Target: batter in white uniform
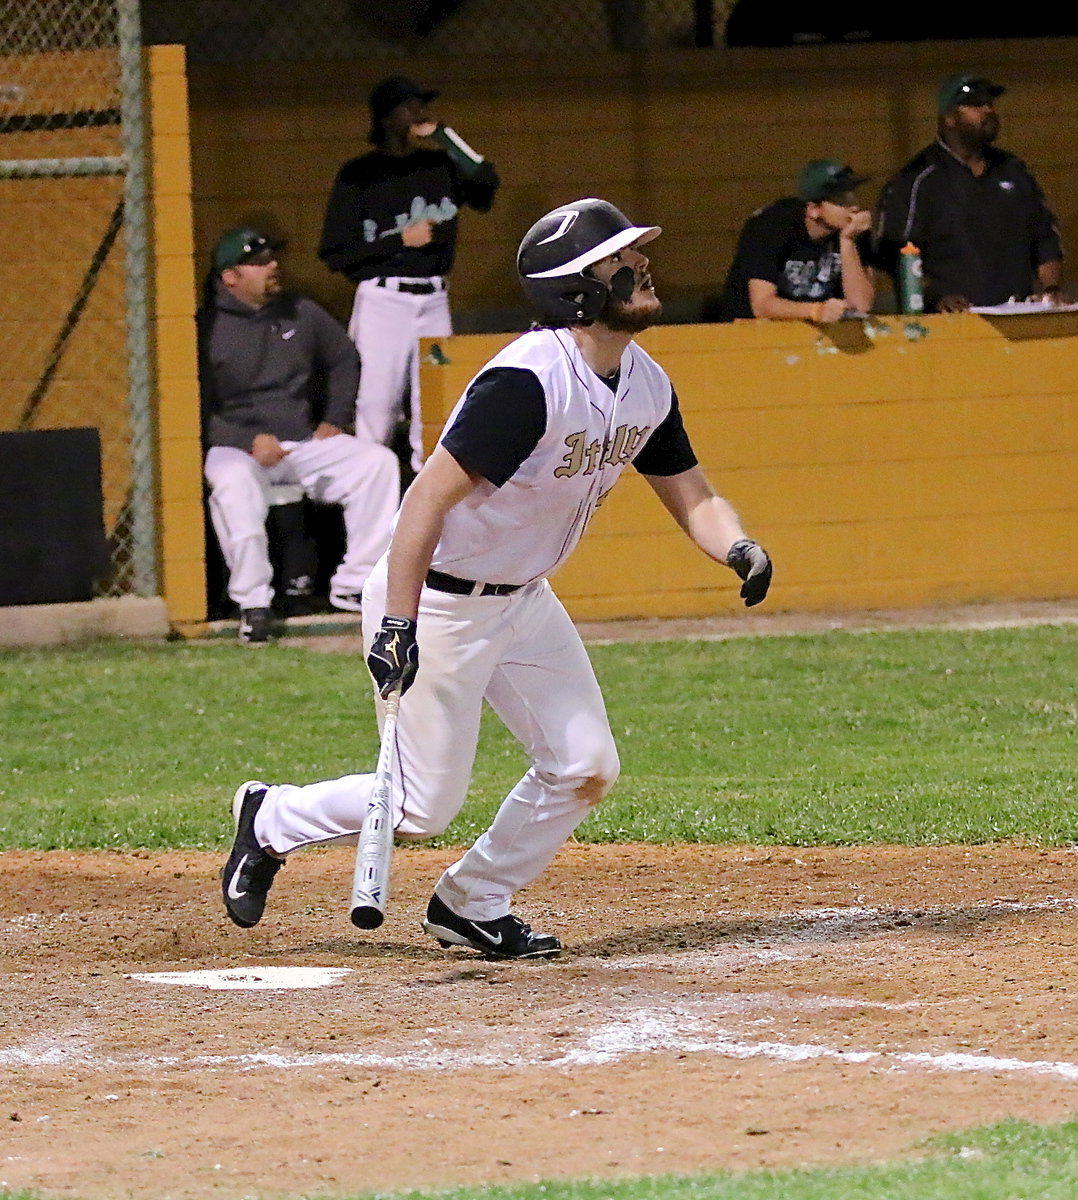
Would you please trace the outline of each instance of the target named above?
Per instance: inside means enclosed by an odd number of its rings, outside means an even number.
[[[447,422],[442,438],[405,497],[388,554],[369,577],[362,600],[369,666],[381,696],[403,689],[395,746],[399,838],[424,838],[443,832],[466,800],[484,697],[528,753],[532,764],[503,802],[491,826],[436,884],[422,927],[443,944],[458,944],[501,958],[550,957],[561,950],[557,936],[536,933],[510,910],[513,893],[538,877],[583,818],[613,786],[620,768],[601,693],[581,640],[546,578],[569,556],[599,505],[630,462],[643,474],[675,520],[705,553],[737,572],[747,606],[764,600],[773,570],[766,552],[746,536],[732,507],[714,492],[694,457],[668,376],[632,339],[661,314],[643,249],[661,230],[635,226],[606,201],[587,198],[548,213],[524,237],[517,257],[521,284],[543,323],[500,352],[473,380]],[[359,832],[375,777],[364,773],[308,785],[246,783],[235,794],[236,839],[222,878],[225,906],[242,927],[257,924],[282,859],[294,850]]]

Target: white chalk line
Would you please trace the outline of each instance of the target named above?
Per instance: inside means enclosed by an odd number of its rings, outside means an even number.
[[[103,1070],[236,1069],[289,1069],[342,1067],[431,1071],[489,1068],[560,1067],[613,1063],[632,1055],[655,1053],[697,1053],[737,1059],[762,1058],[791,1063],[823,1059],[852,1064],[872,1063],[896,1070],[919,1069],[954,1072],[1025,1073],[1078,1081],[1078,1064],[1064,1061],[1030,1060],[981,1054],[905,1052],[833,1047],[826,1044],[749,1040],[728,1028],[708,1024],[713,1018],[783,1010],[822,1011],[829,1008],[902,1010],[959,1004],[971,997],[899,1004],[826,996],[792,998],[773,993],[737,993],[714,999],[664,1003],[662,1008],[627,1009],[623,1019],[600,1024],[556,1055],[504,1051],[499,1053],[433,1045],[428,1037],[402,1053],[293,1053],[277,1049],[237,1055],[100,1056],[84,1041],[37,1040],[0,1051],[0,1066]],[[916,921],[976,910],[1025,912],[1070,909],[1078,906],[1075,898],[1049,898],[1031,904],[999,899],[961,908],[876,909],[860,907],[806,909],[777,916],[767,913],[724,913],[715,915],[805,921],[804,927],[783,932],[768,941],[816,942],[868,931],[883,920],[890,930],[896,918]],[[607,969],[654,966],[660,958],[668,965],[726,959],[732,955],[768,961],[791,957],[768,947],[757,949],[744,944],[705,951],[585,961]]]
[[[1066,1061],[1030,1060],[984,1054],[885,1051],[773,1040],[750,1040],[725,1027],[710,1025],[707,1001],[628,1009],[623,1018],[598,1025],[557,1055],[541,1055],[534,1052],[497,1052],[438,1046],[428,1037],[401,1053],[342,1052],[324,1053],[294,1053],[277,1049],[241,1054],[100,1056],[84,1041],[37,1041],[0,1051],[0,1067],[142,1071],[175,1070],[270,1069],[285,1070],[339,1067],[423,1072],[491,1068],[563,1068],[614,1064],[632,1056],[647,1054],[700,1054],[735,1059],[766,1059],[793,1064],[822,1059],[852,1065],[872,1064],[896,1071],[923,1070],[959,1073],[1009,1073],[1052,1077],[1078,1083],[1078,1064]],[[823,998],[818,1007],[873,1007],[839,998]],[[759,1008],[773,1011],[774,996],[762,996]]]

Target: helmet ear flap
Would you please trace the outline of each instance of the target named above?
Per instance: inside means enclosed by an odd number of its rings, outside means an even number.
[[[607,288],[597,280],[583,274],[536,280],[523,275],[520,280],[522,288],[527,298],[544,319],[560,323],[589,323],[597,319],[603,310],[608,293]]]
[[[574,290],[572,298],[578,306],[577,320],[592,322],[601,314],[605,305],[608,292],[607,288],[600,282],[586,275],[581,275],[574,283],[574,289],[578,281],[580,285],[579,290]]]

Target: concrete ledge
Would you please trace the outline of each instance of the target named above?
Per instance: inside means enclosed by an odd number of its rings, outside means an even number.
[[[334,637],[352,634],[359,638],[360,614],[341,611],[329,611],[302,617],[275,617],[276,636],[277,640],[293,638]],[[234,617],[229,619],[199,622],[177,622],[173,628],[173,634],[189,639],[237,639],[238,619]]]
[[[76,643],[108,638],[166,639],[171,632],[165,603],[162,598],[121,597],[96,599],[89,602],[0,607],[0,647],[21,647]]]

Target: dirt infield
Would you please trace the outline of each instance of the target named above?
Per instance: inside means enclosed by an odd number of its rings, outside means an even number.
[[[0,854],[0,1184],[86,1198],[312,1196],[433,1184],[878,1160],[916,1153],[925,1135],[1013,1116],[1051,1122],[1078,1110],[1078,1062],[1073,1035],[1078,916],[1075,852],[1017,847],[801,849],[571,845],[517,906],[534,925],[563,935],[568,952],[556,963],[498,964],[438,948],[417,926],[430,886],[451,853],[411,848],[397,852],[394,906],[385,927],[364,941],[345,915],[353,852],[345,847],[297,856],[281,875],[263,926],[244,932],[226,922],[217,892],[221,855],[17,853]],[[216,969],[245,984],[267,967],[343,967],[330,986],[295,990],[209,990],[130,978],[132,974]]]

